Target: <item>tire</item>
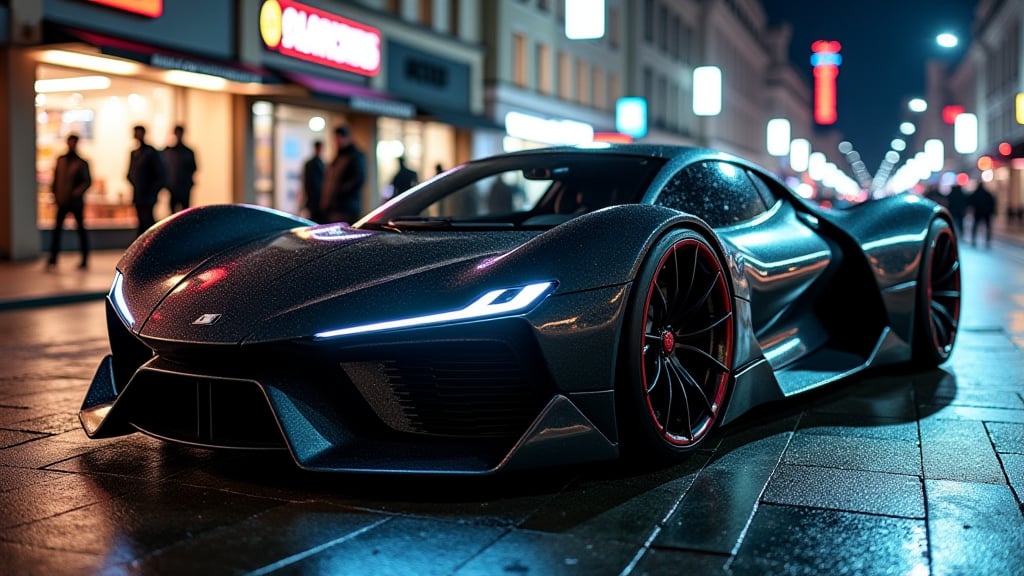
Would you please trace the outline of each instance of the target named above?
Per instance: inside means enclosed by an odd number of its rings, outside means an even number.
[[[961,301],[961,272],[956,235],[947,221],[937,218],[930,226],[922,254],[922,261],[918,282],[913,335],[913,363],[920,368],[933,368],[948,360],[954,347],[959,321]]]
[[[685,230],[668,233],[649,253],[634,283],[623,332],[618,393],[623,457],[653,458],[657,463],[671,462],[701,444],[720,419],[731,383],[735,323],[732,310],[732,292],[727,267],[714,247],[696,232]]]

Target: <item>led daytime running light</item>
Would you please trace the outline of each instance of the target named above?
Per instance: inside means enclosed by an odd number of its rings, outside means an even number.
[[[485,294],[462,309],[448,312],[397,320],[362,325],[321,332],[314,335],[315,339],[324,339],[348,335],[359,334],[466,320],[522,311],[534,304],[554,286],[554,281],[527,285],[519,288],[493,290]],[[507,300],[495,303],[501,296],[506,294],[510,290],[517,290],[515,296]]]
[[[124,296],[123,275],[118,271],[115,276],[109,295],[118,313],[123,321],[130,327],[134,326],[135,320],[129,309]]]

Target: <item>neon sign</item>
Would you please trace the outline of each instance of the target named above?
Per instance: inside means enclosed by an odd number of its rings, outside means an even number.
[[[377,29],[291,0],[266,0],[260,11],[260,33],[266,48],[287,56],[367,76],[373,76],[379,74],[381,63],[381,35]]]
[[[814,117],[817,124],[834,124],[837,118],[836,101],[836,79],[842,60],[840,53],[841,46],[839,42],[819,40],[813,43],[811,48],[814,53],[811,58],[815,83]]]
[[[163,12],[163,0],[86,0],[93,3],[104,5],[112,8],[153,18],[159,18]]]

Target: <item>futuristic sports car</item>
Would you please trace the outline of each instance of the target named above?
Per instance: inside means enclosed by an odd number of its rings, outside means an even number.
[[[216,448],[287,449],[301,469],[328,471],[476,474],[629,456],[668,462],[699,446],[713,431],[755,407],[816,388],[875,366],[899,363],[933,367],[950,357],[957,333],[961,290],[957,240],[945,208],[911,193],[873,200],[842,211],[826,211],[803,200],[767,171],[732,155],[702,149],[638,145],[543,148],[470,161],[398,196],[354,224],[317,224],[273,210],[243,205],[216,205],[189,209],[159,223],[133,243],[120,261],[106,304],[111,354],[101,361],[79,415],[84,429],[93,439],[140,432],[169,441]]]

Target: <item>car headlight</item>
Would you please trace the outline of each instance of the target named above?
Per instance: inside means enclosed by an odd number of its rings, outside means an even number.
[[[114,305],[114,307],[123,322],[130,328],[134,326],[135,320],[126,302],[124,294],[124,279],[121,272],[117,271],[110,291],[109,296]]]
[[[556,282],[543,282],[518,287],[499,289],[488,292],[461,309],[415,317],[354,326],[330,330],[314,334],[314,339],[325,339],[348,335],[368,333],[483,318],[524,312],[537,304],[555,286]]]

